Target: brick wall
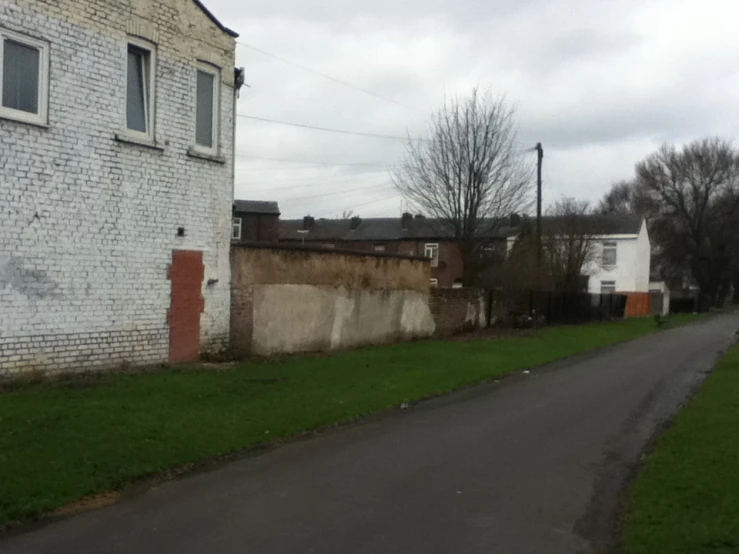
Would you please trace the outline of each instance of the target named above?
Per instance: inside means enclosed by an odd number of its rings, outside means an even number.
[[[279,237],[279,215],[275,214],[262,214],[235,212],[233,217],[241,219],[241,238],[238,242],[277,242]]]
[[[49,42],[50,62],[48,126],[34,126],[0,118],[0,213],[0,376],[31,369],[70,371],[114,367],[123,363],[146,364],[168,361],[170,285],[167,275],[173,249],[202,250],[205,275],[202,290],[205,306],[201,319],[201,342],[205,350],[219,350],[227,344],[229,325],[229,257],[231,208],[233,195],[232,156],[234,43],[193,2],[184,0],[48,0],[1,0],[0,26]],[[127,45],[130,33],[143,37],[157,44],[155,131],[157,149],[117,142],[125,121]],[[191,157],[187,153],[194,141],[195,61],[203,59],[222,67],[220,145],[221,162]],[[208,278],[219,281],[208,287]]]
[[[486,310],[485,291],[481,289],[469,288],[461,289],[432,289],[430,303],[436,326],[436,335],[448,335],[478,328],[483,328],[486,324]]]

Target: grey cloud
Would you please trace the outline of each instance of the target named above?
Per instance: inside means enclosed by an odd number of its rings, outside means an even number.
[[[421,113],[370,97],[239,46],[238,57],[252,87],[240,99],[239,112],[308,124],[387,134],[423,133],[429,111],[438,106],[445,94],[464,93],[473,85],[489,86],[518,104],[522,144],[544,142],[548,150],[547,167],[556,192],[593,197],[615,180],[630,176],[634,163],[664,141],[682,141],[707,134],[734,135],[739,127],[739,110],[731,110],[739,93],[739,49],[730,22],[739,18],[739,4],[728,0],[703,0],[698,7],[692,0],[621,0],[609,2],[586,0],[419,1],[378,0],[372,3],[335,0],[273,2],[258,0],[245,4],[238,0],[207,0],[208,5],[225,23],[243,33],[240,40],[421,109]],[[362,213],[398,212],[399,199],[389,191],[386,201],[373,202],[368,190],[348,191],[389,181],[382,169],[372,175],[355,168],[302,169],[294,164],[238,159],[237,194],[242,197],[272,194],[286,204],[292,216],[309,209],[317,216],[343,205],[366,203]],[[236,145],[240,154],[331,163],[379,162],[391,165],[403,157],[402,143],[310,131],[240,120]],[[316,194],[325,190],[328,196],[295,202],[295,183],[314,183]]]

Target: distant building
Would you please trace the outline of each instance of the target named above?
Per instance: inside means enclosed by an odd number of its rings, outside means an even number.
[[[253,242],[278,242],[280,229],[280,212],[277,202],[269,201],[235,200],[233,204],[232,231],[231,237],[232,243]]]
[[[0,175],[0,376],[32,370],[73,371],[185,361],[226,347],[229,339],[230,225],[233,182],[234,105],[239,71],[234,69],[236,33],[226,28],[197,0],[1,0],[0,9]]]
[[[583,277],[587,279],[587,290],[591,293],[638,292],[650,292],[650,282],[651,247],[646,222],[643,217],[636,215],[594,215],[592,216],[581,216],[586,225],[588,239],[593,242],[594,260],[588,263],[582,270]],[[545,236],[561,232],[562,226],[558,224],[562,218],[552,217],[544,217],[542,221],[542,231]],[[507,239],[511,249],[518,236],[514,230]]]
[[[342,248],[357,251],[423,256],[431,259],[432,275],[430,285],[444,287],[461,286],[464,274],[464,265],[461,252],[452,232],[437,220],[405,213],[400,218],[367,218],[353,217],[349,219],[316,219],[310,216],[295,220],[285,220],[281,221],[280,242],[307,244],[327,248]],[[495,241],[499,241],[504,251],[506,233],[502,233]]]

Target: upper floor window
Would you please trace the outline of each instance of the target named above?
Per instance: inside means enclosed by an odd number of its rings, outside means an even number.
[[[0,104],[0,116],[24,122],[42,124],[47,124],[49,46],[44,42],[0,28],[0,96],[2,100]]]
[[[232,218],[232,239],[239,240],[241,239],[242,229],[242,222],[241,218]]]
[[[141,40],[129,41],[127,56],[126,124],[128,133],[143,139],[154,140],[155,85],[156,53],[153,45]]]
[[[617,242],[603,242],[603,254],[602,265],[605,267],[611,267],[616,266],[617,262]]]
[[[217,154],[218,144],[219,102],[220,72],[218,68],[205,64],[200,64],[197,70],[196,97],[196,126],[195,141],[197,149],[213,154]]]
[[[437,267],[439,260],[439,248],[438,244],[432,244],[428,243],[425,244],[424,255],[431,260],[431,267]]]

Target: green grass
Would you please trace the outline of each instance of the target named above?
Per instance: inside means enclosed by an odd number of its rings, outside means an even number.
[[[625,551],[629,554],[663,553],[676,554],[723,554],[739,552],[739,347],[735,347],[721,360],[715,373],[708,377],[701,390],[677,416],[673,426],[661,437],[654,452],[649,456],[632,490],[631,511],[627,520],[624,538]]]
[[[352,419],[408,401],[440,393],[581,352],[637,337],[658,330],[652,318],[622,322],[547,329],[530,338],[522,337],[470,342],[427,341],[343,352],[330,356],[293,358],[276,362],[249,363],[233,366],[227,371],[176,369],[158,373],[109,375],[89,380],[32,384],[0,395],[0,524],[26,519],[94,493],[120,488],[134,479],[301,432]],[[675,324],[692,318],[675,318]]]

